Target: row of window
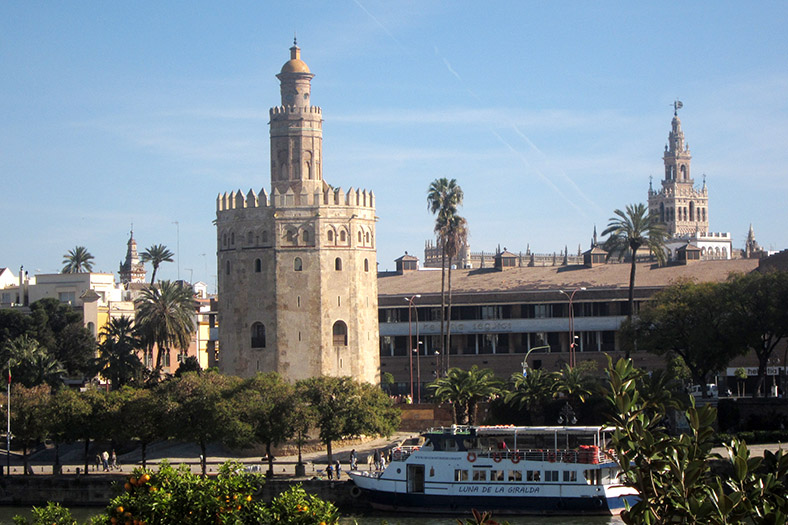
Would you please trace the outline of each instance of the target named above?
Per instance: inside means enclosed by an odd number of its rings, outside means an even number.
[[[301,229],[300,234],[298,229],[287,229],[284,234],[286,242],[290,244],[309,244],[312,240],[312,236],[309,229]],[[331,244],[346,244],[349,239],[349,235],[346,229],[341,228],[337,232],[333,227],[329,227],[326,233],[327,242]],[[269,244],[269,233],[266,231],[257,234],[252,231],[248,231],[246,235],[246,246],[260,246]],[[370,231],[363,231],[359,230],[357,233],[357,243],[360,245],[371,246],[373,237]],[[235,232],[223,233],[222,240],[222,248],[228,248],[235,247],[236,239]]]
[[[489,470],[491,471],[476,469],[470,471],[462,469],[456,469],[454,475],[454,481],[461,482],[473,481],[474,482],[484,482],[488,481],[495,482],[522,482],[524,478],[526,482],[542,482],[542,470]],[[563,482],[570,483],[577,482],[577,471],[573,470],[566,470],[562,471],[554,470],[544,470],[544,482],[553,483],[558,482],[562,476]]]
[[[569,305],[565,302],[560,303],[532,304],[469,306],[452,306],[451,319],[460,321],[469,320],[526,319],[559,318],[567,318],[569,314]],[[573,317],[596,317],[619,316],[627,315],[628,305],[627,301],[598,301],[598,302],[573,303]],[[384,323],[408,322],[408,306],[403,307],[385,308],[379,309],[379,322]],[[440,307],[415,307],[419,322],[440,321]],[[415,316],[410,321],[416,321]]]
[[[266,332],[265,325],[261,322],[254,322],[251,326],[251,348],[266,348]],[[348,331],[346,323],[340,320],[335,322],[332,328],[333,346],[348,346]]]
[[[304,266],[303,261],[300,257],[295,257],[293,261],[293,269],[297,272],[303,271]],[[262,273],[262,259],[257,258],[254,262],[254,273]],[[343,267],[343,262],[341,258],[337,257],[334,265],[336,271],[342,271]],[[228,259],[225,264],[226,268],[226,274],[230,276],[232,264]],[[364,272],[369,272],[369,260],[365,258],[363,264]]]

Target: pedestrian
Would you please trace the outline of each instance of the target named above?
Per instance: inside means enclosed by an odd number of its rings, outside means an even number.
[[[119,469],[116,452],[115,452],[113,448],[111,455],[111,467],[114,471]]]
[[[386,459],[385,454],[381,454],[380,461],[380,470],[385,470],[386,466]]]
[[[341,464],[338,458],[335,462],[335,466],[336,478],[338,480],[340,480],[341,468]]]
[[[357,470],[357,464],[358,458],[355,449],[352,449],[350,455],[350,469],[353,470]]]
[[[103,467],[103,471],[107,472],[108,470],[109,472],[109,453],[105,450],[104,450],[101,455],[102,463]]]
[[[100,454],[96,454],[95,459],[95,471],[97,472],[101,466],[101,456]]]
[[[373,458],[374,462],[375,470],[379,470],[380,468],[381,456],[380,451],[376,449],[374,452]]]
[[[331,464],[329,463],[326,469],[328,480],[333,480],[333,468]]]

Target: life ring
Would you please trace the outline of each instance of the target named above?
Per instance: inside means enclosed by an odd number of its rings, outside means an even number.
[[[467,460],[472,463],[476,461],[477,457],[476,453],[474,452],[468,452],[467,456]]]
[[[360,497],[362,493],[361,489],[357,486],[355,485],[350,489],[350,493],[351,497],[356,498]]]
[[[515,464],[519,463],[520,462],[522,458],[522,454],[518,452],[519,453],[514,453],[511,458],[512,463]]]
[[[492,457],[494,462],[499,463],[502,459],[501,455],[497,453],[494,453]]]

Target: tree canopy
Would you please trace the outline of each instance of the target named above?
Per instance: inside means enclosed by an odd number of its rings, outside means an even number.
[[[66,253],[62,262],[64,266],[61,273],[80,273],[91,272],[93,267],[92,261],[95,257],[83,246],[77,246]]]

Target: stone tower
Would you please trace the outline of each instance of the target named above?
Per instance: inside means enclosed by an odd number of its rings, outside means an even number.
[[[234,191],[217,196],[217,207],[220,368],[226,373],[249,377],[258,371],[277,371],[291,381],[319,375],[349,376],[375,384],[379,382],[379,347],[374,193],[363,190],[341,190],[328,185],[322,177],[322,111],[310,101],[311,81],[314,76],[300,57],[300,50],[294,42],[290,57],[277,76],[281,87],[281,105],[270,109],[271,193]]]
[[[669,237],[677,237],[708,232],[709,228],[708,207],[708,193],[704,176],[702,189],[695,189],[690,170],[691,157],[689,148],[685,141],[680,120],[677,115],[677,110],[683,106],[678,100],[674,104],[674,116],[672,120],[672,127],[663,156],[665,172],[661,190],[655,191],[650,185],[648,201],[650,212],[658,215],[660,222],[664,223]]]
[[[135,283],[145,283],[146,271],[143,263],[140,261],[137,250],[137,244],[133,236],[133,229],[127,244],[127,252],[125,261],[120,263],[119,272],[120,280],[122,284]]]

